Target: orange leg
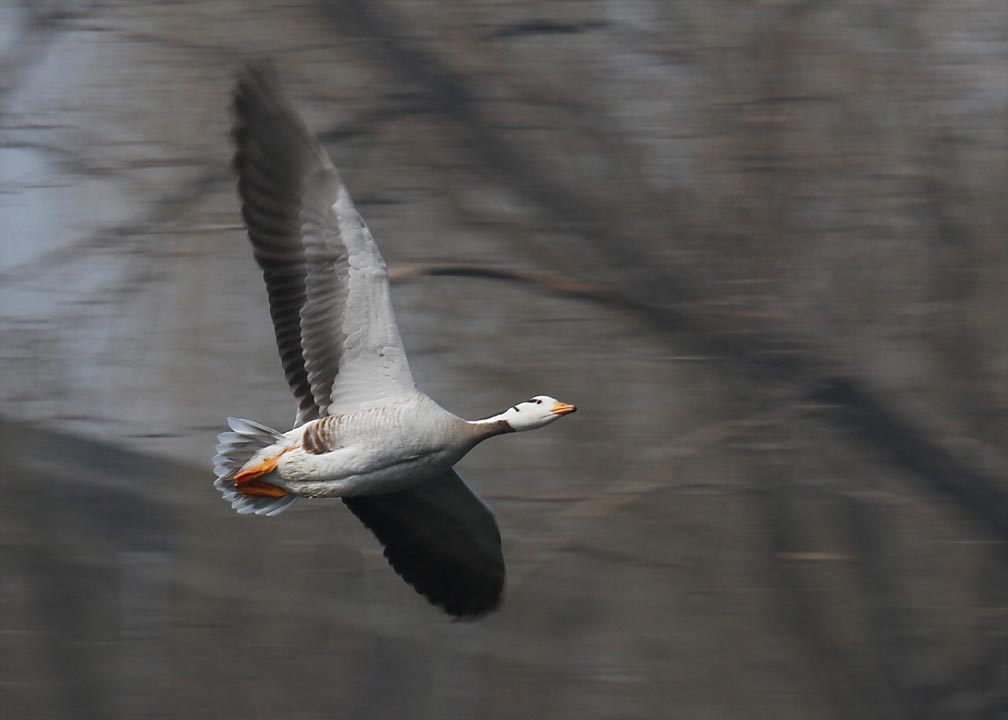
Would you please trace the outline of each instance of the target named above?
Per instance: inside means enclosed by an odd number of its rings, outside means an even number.
[[[235,485],[240,487],[268,474],[275,470],[281,456],[285,453],[295,449],[292,447],[285,450],[276,456],[268,459],[259,465],[245,470],[237,474],[234,478]]]
[[[284,489],[266,482],[258,480],[250,480],[237,487],[245,497],[282,497],[288,494]]]

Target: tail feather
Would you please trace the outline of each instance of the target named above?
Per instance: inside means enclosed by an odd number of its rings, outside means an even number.
[[[288,508],[299,496],[286,494],[279,497],[259,494],[249,495],[243,493],[235,483],[235,477],[261,450],[271,447],[278,447],[278,453],[293,445],[284,435],[273,429],[249,420],[229,417],[227,421],[232,431],[219,434],[214,461],[215,487],[239,514],[276,515]]]

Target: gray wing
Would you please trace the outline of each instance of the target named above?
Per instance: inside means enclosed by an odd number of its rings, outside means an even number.
[[[238,79],[235,95],[234,160],[243,215],[257,262],[263,270],[279,352],[288,382],[299,404],[297,424],[317,417],[384,404],[415,390],[392,308],[385,262],[325,151],[289,106],[269,68],[247,68]]]
[[[395,571],[419,593],[451,615],[460,618],[474,618],[493,610],[500,604],[505,583],[505,570],[499,531],[492,512],[482,500],[470,490],[452,469],[444,475],[405,490],[383,495],[346,497],[344,502],[363,524],[371,530],[383,546],[385,556]]]

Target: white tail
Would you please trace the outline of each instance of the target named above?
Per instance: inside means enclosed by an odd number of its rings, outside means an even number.
[[[278,497],[248,496],[243,494],[235,484],[234,478],[253,457],[263,449],[276,446],[279,452],[294,444],[277,431],[249,420],[228,417],[227,421],[232,432],[221,433],[218,437],[214,467],[216,478],[214,485],[239,514],[276,515],[288,508],[299,496],[293,495]]]

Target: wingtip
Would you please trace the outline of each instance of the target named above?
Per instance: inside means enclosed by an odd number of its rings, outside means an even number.
[[[269,57],[259,56],[246,61],[235,73],[235,83],[238,90],[242,88],[257,85],[262,86],[277,81],[277,72],[275,64]]]
[[[252,60],[239,68],[235,73],[232,107],[233,118],[232,137],[234,143],[240,148],[243,144],[248,117],[254,112],[253,108],[259,105],[271,95],[276,95],[280,83],[278,74],[271,60],[264,58]]]

